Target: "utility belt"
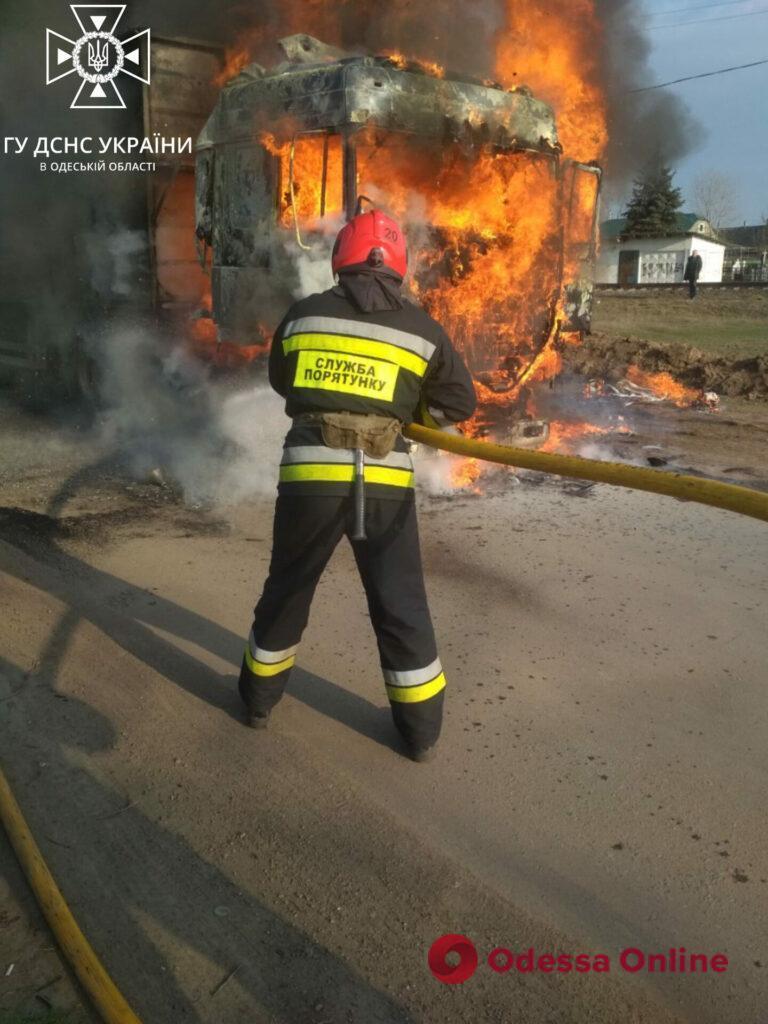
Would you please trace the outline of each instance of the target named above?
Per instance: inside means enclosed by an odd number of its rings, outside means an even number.
[[[396,418],[374,414],[360,414],[345,412],[319,412],[298,414],[293,418],[295,423],[308,422],[320,424],[323,442],[330,448],[337,449],[360,450],[370,458],[383,459],[392,452],[402,431],[403,424]]]
[[[320,424],[324,444],[329,448],[355,451],[354,504],[355,516],[352,540],[362,541],[366,539],[365,522],[365,458],[384,459],[393,451],[398,437],[401,433],[403,424],[395,418],[373,414],[358,414],[347,412],[320,412],[299,414],[293,418],[295,423],[308,422]]]

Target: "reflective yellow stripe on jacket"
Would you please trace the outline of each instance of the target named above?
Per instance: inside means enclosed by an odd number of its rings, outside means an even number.
[[[287,483],[305,481],[318,481],[352,483],[356,477],[354,465],[323,463],[305,463],[307,464],[281,465],[279,479],[281,483]],[[380,466],[365,465],[365,482],[369,484],[381,484],[404,488],[414,488],[414,475],[412,470],[392,469]]]
[[[320,316],[301,318],[288,324],[283,342],[283,350],[286,355],[293,352],[311,350],[382,359],[408,370],[418,376],[423,377],[436,346],[422,337],[376,324],[365,324],[355,321]]]
[[[426,361],[414,354],[385,343],[347,336],[324,334],[298,334],[284,340],[283,347],[286,354],[297,351],[321,351],[338,353],[344,355],[366,356],[381,359],[409,370],[420,377],[424,375],[428,365]]]
[[[288,483],[308,481],[352,483],[355,477],[354,452],[347,449],[332,449],[322,445],[300,445],[285,448],[280,469],[280,483]],[[412,460],[408,453],[394,451],[382,459],[366,458],[365,481],[370,484],[381,484],[402,488],[414,488],[414,478]]]

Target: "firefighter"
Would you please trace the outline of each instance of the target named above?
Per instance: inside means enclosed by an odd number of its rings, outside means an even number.
[[[415,509],[413,464],[400,428],[412,421],[460,422],[473,414],[477,402],[471,376],[439,323],[402,296],[401,288],[407,269],[407,247],[401,226],[377,209],[362,212],[359,202],[357,215],[340,231],[333,248],[332,267],[338,283],[328,291],[295,302],[275,333],[269,360],[269,383],[286,401],[286,412],[294,420],[284,443],[274,521],[273,548],[268,578],[256,609],[238,684],[251,727],[261,728],[284,693],[320,576],[343,535],[349,537],[365,591],[394,722],[412,760],[429,760],[440,733],[446,681],[438,654],[424,587]]]

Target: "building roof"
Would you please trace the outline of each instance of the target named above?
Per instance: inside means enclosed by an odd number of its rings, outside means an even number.
[[[691,229],[699,221],[703,221],[708,224],[706,218],[696,213],[676,213],[676,226],[668,235],[680,235],[695,234],[704,237],[712,237],[715,232],[705,235],[701,232],[695,232]],[[625,232],[627,222],[626,218],[612,218],[601,223],[601,236],[604,241],[618,241]]]
[[[749,248],[768,248],[768,224],[727,228],[720,230],[724,240],[729,246],[739,246]]]

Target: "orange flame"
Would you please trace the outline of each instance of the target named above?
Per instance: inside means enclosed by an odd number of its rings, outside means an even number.
[[[601,82],[598,62],[602,43],[602,31],[593,0],[556,0],[506,0],[506,20],[497,36],[496,75],[505,87],[526,84],[538,96],[551,104],[556,111],[559,136],[565,155],[582,162],[600,160],[608,141],[605,98]]]
[[[525,152],[505,153],[478,146],[470,154],[457,145],[434,145],[372,130],[357,134],[358,188],[409,225],[411,288],[430,313],[444,325],[476,375],[479,396],[485,406],[508,406],[523,396],[527,387],[552,377],[561,370],[561,348],[574,338],[562,337],[561,281],[575,278],[591,234],[595,205],[596,178],[585,176],[574,189],[571,219],[570,245],[565,245],[565,205],[571,190],[558,174],[556,155]],[[503,0],[504,21],[496,36],[492,76],[511,92],[525,85],[554,108],[564,158],[584,163],[599,162],[607,144],[606,105],[600,77],[601,28],[593,0]],[[323,214],[339,214],[343,211],[341,147],[337,137],[324,144],[322,136],[297,136],[293,145],[293,196],[290,187],[291,141],[264,135],[261,142],[278,161],[280,179],[278,222],[291,229],[295,215],[303,230],[311,230]],[[274,38],[303,30],[336,45],[342,45],[340,11],[352,7],[350,0],[285,0],[271,29]],[[446,69],[421,55],[402,48],[383,51],[395,65],[443,78]],[[267,44],[263,29],[229,53],[223,80],[230,78]],[[454,472],[463,483],[473,485],[480,473],[479,465],[465,459]],[[395,0],[391,20],[407,25],[411,4]],[[568,440],[565,427],[556,423],[548,447]],[[478,419],[467,426],[470,433],[480,430]],[[481,128],[482,112],[477,112],[477,127]],[[328,166],[323,190],[323,162]]]
[[[256,332],[263,340],[257,344],[245,346],[229,341],[222,341],[219,337],[219,332],[214,320],[209,316],[204,315],[190,319],[186,336],[187,349],[199,359],[208,364],[223,369],[238,370],[269,353],[271,338],[270,331],[260,324]],[[212,299],[210,290],[202,299],[202,309],[210,314]]]
[[[278,141],[271,133],[264,133],[260,140],[268,152],[279,159],[280,175],[280,188],[278,220],[285,227],[292,226],[295,206],[295,214],[302,226],[311,229],[322,216],[341,214],[343,206],[342,150],[340,138],[336,136],[308,135],[299,135],[292,141]],[[293,203],[290,190],[291,174],[291,149],[293,145]],[[323,175],[324,161],[326,165],[325,179]]]
[[[241,44],[236,47],[228,50],[225,53],[224,63],[221,69],[213,78],[213,82],[217,87],[221,88],[238,75],[251,62],[251,50],[249,44]]]
[[[572,451],[574,446],[586,437],[614,433],[614,429],[609,427],[603,427],[584,422],[578,423],[559,421],[551,421],[549,425],[549,435],[546,442],[542,445],[540,450],[547,452],[568,453]]]
[[[416,58],[407,58],[401,53],[397,51],[390,51],[384,50],[380,55],[388,57],[391,62],[399,69],[406,69],[410,65],[414,66],[420,70],[434,77],[445,78],[445,68],[437,62]]]
[[[627,371],[626,376],[629,381],[639,386],[647,389],[662,399],[669,401],[682,408],[691,406],[699,400],[700,392],[682,385],[668,372],[660,372],[654,373],[644,371],[635,366],[631,366]]]

